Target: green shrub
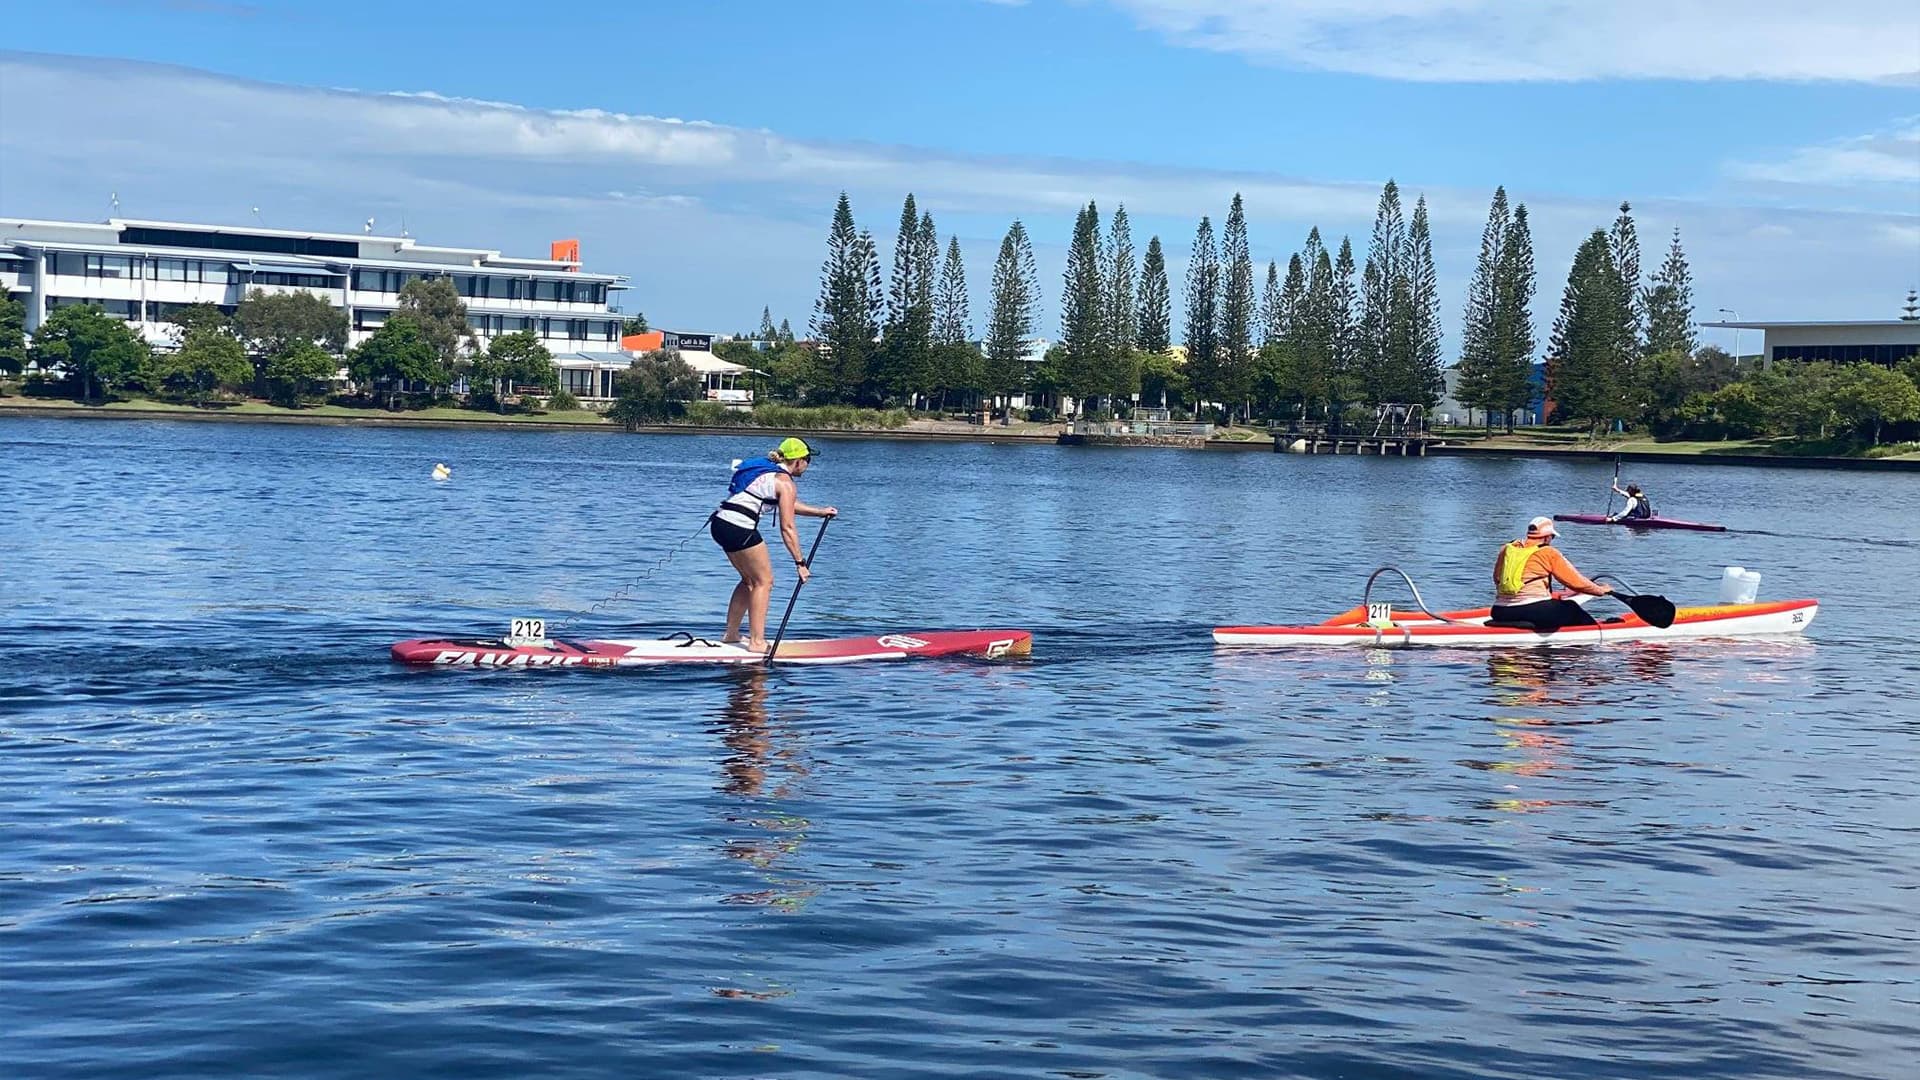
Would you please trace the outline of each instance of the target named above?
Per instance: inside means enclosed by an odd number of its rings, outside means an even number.
[[[686,422],[693,425],[716,427],[745,425],[753,421],[753,415],[744,410],[734,409],[718,402],[708,401],[695,401],[687,404],[683,416]]]
[[[903,427],[910,421],[910,415],[906,409],[870,409],[837,405],[807,408],[771,403],[758,405],[752,412],[752,423],[759,426],[795,430],[885,429]]]
[[[580,411],[582,407],[578,398],[565,388],[558,388],[545,401],[544,408],[548,411],[560,412],[573,411]]]
[[[73,380],[66,378],[59,378],[40,372],[34,372],[26,375],[21,387],[22,396],[47,398],[58,397],[72,397],[77,395],[77,386]]]

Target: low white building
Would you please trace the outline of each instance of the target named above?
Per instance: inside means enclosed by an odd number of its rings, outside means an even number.
[[[603,405],[617,396],[616,377],[633,363],[638,354],[630,351],[578,351],[555,355],[554,362],[560,373],[560,386],[587,405]],[[721,358],[707,350],[680,348],[678,354],[704,383],[703,399],[737,407],[750,407],[755,399],[750,379],[758,371]]]
[[[1740,331],[1757,329],[1762,334],[1760,354],[1764,367],[1781,360],[1846,362],[1872,362],[1890,367],[1920,353],[1920,320],[1897,319],[1856,321],[1756,322],[1735,321],[1703,323],[1703,327]]]
[[[411,238],[123,219],[92,223],[0,218],[0,289],[25,302],[27,332],[31,334],[50,312],[66,305],[91,304],[127,321],[156,345],[174,340],[168,317],[186,305],[208,302],[230,313],[251,290],[312,292],[348,313],[351,346],[371,335],[398,307],[400,289],[411,280],[449,278],[467,306],[470,324],[482,343],[505,332],[532,331],[552,351],[618,348],[622,318],[608,306],[612,293],[626,287],[623,276],[583,271],[576,241],[556,241],[548,258],[507,257],[495,250],[428,246]]]

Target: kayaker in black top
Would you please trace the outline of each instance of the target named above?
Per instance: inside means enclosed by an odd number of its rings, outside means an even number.
[[[1613,493],[1623,496],[1626,500],[1626,504],[1618,514],[1610,515],[1607,520],[1613,522],[1623,520],[1644,520],[1654,516],[1654,511],[1648,498],[1637,484],[1628,484],[1624,491],[1616,483],[1612,488]]]

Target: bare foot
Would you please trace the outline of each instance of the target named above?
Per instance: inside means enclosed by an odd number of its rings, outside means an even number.
[[[753,641],[749,640],[746,645],[747,651],[758,653],[765,653],[768,648],[768,644],[765,640]]]

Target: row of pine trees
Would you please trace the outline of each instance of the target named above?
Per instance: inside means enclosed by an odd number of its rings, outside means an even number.
[[[956,236],[942,244],[932,215],[905,197],[886,279],[873,235],[858,228],[844,192],[834,213],[810,334],[820,344],[807,389],[814,400],[866,404],[986,401],[1037,390],[1097,404],[1175,385],[1189,406],[1230,416],[1336,414],[1347,405],[1436,404],[1444,390],[1440,313],[1428,209],[1423,195],[1406,214],[1397,184],[1385,183],[1362,263],[1347,236],[1332,251],[1316,226],[1284,267],[1270,261],[1258,288],[1241,195],[1233,196],[1217,242],[1210,216],[1198,223],[1184,282],[1183,363],[1174,372],[1165,361],[1173,340],[1172,296],[1161,239],[1152,236],[1138,265],[1127,210],[1119,205],[1105,222],[1093,201],[1077,212],[1062,276],[1058,341],[1036,368],[1027,363],[1042,300],[1030,235],[1019,219],[1009,225],[994,262],[984,334],[975,340],[963,255]],[[1548,349],[1549,376],[1560,415],[1577,418],[1629,415],[1639,360],[1668,351],[1694,352],[1690,284],[1677,230],[1664,267],[1643,285],[1633,218],[1624,202],[1611,231],[1596,230],[1577,253]],[[1533,399],[1535,264],[1527,210],[1498,189],[1493,197],[1462,325],[1457,396],[1463,404],[1508,422]]]
[[[1630,205],[1624,202],[1610,230],[1593,230],[1576,252],[1547,350],[1547,386],[1557,418],[1586,422],[1592,428],[1613,419],[1638,417],[1643,411],[1657,360],[1687,362],[1696,352],[1690,274],[1676,228],[1663,267],[1643,284],[1638,236]]]

